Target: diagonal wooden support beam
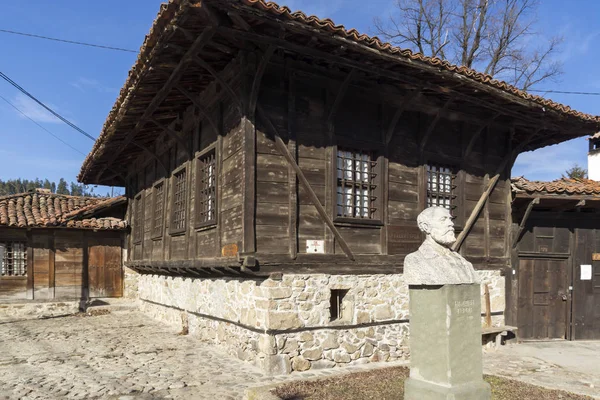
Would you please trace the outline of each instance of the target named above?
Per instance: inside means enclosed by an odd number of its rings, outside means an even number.
[[[339,88],[335,99],[329,111],[326,122],[327,122],[327,126],[332,126],[335,115],[343,99],[348,88],[350,82],[355,74],[356,70],[355,68],[352,68],[342,83]],[[333,133],[333,129],[330,129],[330,135]]]
[[[206,106],[200,103],[200,101],[194,97],[191,93],[179,86],[175,88],[182,93],[186,97],[190,100],[211,126],[213,128],[214,132],[218,134],[219,132],[218,126],[207,110]]]
[[[494,120],[502,115],[499,113],[495,113],[492,118],[491,118],[484,124],[480,126],[476,132],[472,135],[462,157],[464,161],[470,154],[475,144],[482,133],[486,129],[492,124]]]
[[[169,77],[161,89],[159,90],[145,110],[143,114],[139,119],[134,128],[130,130],[126,137],[112,153],[112,155],[107,161],[106,165],[111,165],[118,157],[121,153],[134,138],[138,132],[142,129],[156,110],[168,95],[172,89],[182,76],[186,68],[189,61],[194,58],[199,51],[210,41],[216,32],[216,27],[210,26],[203,31],[189,48]],[[94,179],[98,182],[106,169],[104,166],[98,173]]]
[[[252,118],[255,114],[262,78],[267,66],[276,48],[274,45],[269,45],[263,56],[255,74],[250,93],[249,105],[247,111]]]
[[[151,122],[161,129],[170,137],[176,140],[182,147],[187,153],[189,158],[192,158],[192,152],[188,143],[175,131],[168,126],[161,123],[153,118],[149,118],[150,123]]]
[[[141,144],[134,141],[132,141],[131,144],[139,148],[156,160],[164,171],[166,173],[168,172],[164,164],[160,158],[152,151],[147,147]]]
[[[239,97],[228,82],[227,82],[218,74],[216,70],[205,61],[201,58],[197,56],[193,57],[193,61],[199,65],[212,75],[217,82],[230,94],[232,100],[236,105],[241,112],[243,111],[242,104]]]
[[[531,200],[528,205],[526,209],[522,219],[519,225],[518,230],[515,235],[512,245],[512,249],[516,247],[519,240],[523,231],[524,231],[525,225],[531,213],[534,206],[535,205],[540,203],[540,199],[539,197]]]
[[[462,232],[461,232],[452,246],[452,250],[457,251],[460,247],[476,221],[482,209],[498,181],[500,176],[507,166],[513,163],[515,159],[522,150],[537,134],[542,129],[539,128],[535,131],[519,144],[513,151],[506,155],[495,171],[495,175],[489,180],[484,191],[479,200],[476,204],[468,219]]]
[[[328,215],[325,209],[318,198],[307,179],[287,147],[281,138],[277,130],[260,105],[259,103],[257,106],[257,114],[263,121],[274,136],[276,146],[280,152],[295,171],[299,181],[303,186],[308,194],[311,201],[316,208],[321,218],[326,224],[332,232],[344,252],[349,259],[353,261],[355,260],[354,256],[347,243],[341,235]]]
[[[422,154],[426,145],[438,122],[450,104],[453,98],[449,98],[445,103],[442,108],[439,109],[436,115],[429,125],[419,144],[419,154]]]
[[[405,96],[401,104],[397,109],[391,121],[386,132],[385,141],[386,147],[390,143],[392,139],[398,122],[405,110],[412,101],[421,94],[421,92],[424,86],[422,85],[414,90],[409,94]]]

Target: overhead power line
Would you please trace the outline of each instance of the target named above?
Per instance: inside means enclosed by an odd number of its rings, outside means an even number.
[[[588,95],[599,96],[600,92],[589,92],[573,91],[569,91],[549,90],[535,90],[531,89],[526,91],[529,91],[527,92],[546,93],[569,94],[580,95]]]
[[[57,113],[35,97],[19,85],[3,73],[0,70],[0,78],[5,80],[24,94],[30,98],[52,114],[53,115],[80,133],[87,137],[93,141],[97,140],[92,136],[68,120]]]
[[[4,29],[0,29],[0,32],[30,37],[60,42],[79,45],[99,48],[118,51],[136,53],[139,51],[128,49],[122,48],[103,45],[82,42],[55,38],[39,35],[9,30]]]
[[[77,152],[85,156],[86,154],[76,148],[53,133],[30,117],[11,102],[7,99],[4,97],[0,95],[0,99],[1,99],[7,103],[17,111],[36,125],[64,144],[72,149]]]

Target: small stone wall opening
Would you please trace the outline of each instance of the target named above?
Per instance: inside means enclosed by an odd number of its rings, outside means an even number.
[[[330,322],[338,321],[342,321],[347,316],[344,314],[350,311],[346,309],[344,302],[345,298],[348,293],[349,289],[332,289],[330,299]]]

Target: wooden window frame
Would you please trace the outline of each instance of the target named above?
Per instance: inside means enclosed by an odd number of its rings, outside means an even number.
[[[451,171],[452,177],[451,186],[451,208],[450,210],[456,230],[461,230],[464,224],[464,206],[462,201],[463,185],[464,180],[463,171],[460,170],[459,163],[456,163],[450,160],[441,160],[434,158],[427,160],[423,165],[423,198],[422,205],[423,209],[428,208],[428,199],[429,195],[428,182],[428,166],[443,167],[447,168]]]
[[[132,226],[133,226],[132,232],[134,244],[139,244],[143,241],[144,225],[144,195],[143,190],[134,195],[134,204],[132,220],[133,222]]]
[[[158,239],[162,239],[164,235],[165,221],[165,210],[167,202],[167,196],[168,192],[167,179],[162,178],[155,182],[152,188],[152,215],[151,234],[151,238],[155,240]],[[156,232],[157,228],[156,222],[157,204],[156,198],[157,194],[157,188],[162,185],[162,206],[160,211],[161,215],[161,221],[160,232]]]
[[[187,162],[182,165],[174,170],[171,175],[171,193],[170,204],[171,208],[170,213],[169,234],[173,236],[184,234],[186,231],[188,226],[189,212],[189,178],[190,180]],[[185,172],[185,194],[184,192],[185,204],[183,209],[185,213],[183,221],[184,222],[183,227],[179,228],[174,228],[175,218],[174,220],[175,212],[175,192],[177,188],[175,180],[177,175],[182,174],[180,173]]]
[[[219,211],[218,202],[219,171],[219,155],[216,148],[216,142],[195,154],[195,196],[194,205],[195,211],[194,224],[194,228],[198,229],[210,227],[216,227],[218,223],[218,215]],[[211,153],[214,157],[214,219],[203,221],[200,220],[201,213],[199,212],[200,206],[201,191],[202,189],[199,183],[201,160],[211,155]]]
[[[4,247],[4,251],[0,252],[0,279],[14,279],[25,278],[28,276],[29,264],[29,243],[25,240],[0,240],[0,245]],[[23,245],[22,256],[19,260],[22,261],[22,274],[14,275],[15,269],[14,246],[16,243]],[[8,244],[11,245],[13,257],[12,258],[12,274],[3,275],[4,267],[5,269],[4,263],[7,259],[8,251],[7,252]]]
[[[337,224],[367,225],[384,226],[384,208],[386,204],[384,200],[384,186],[386,185],[384,173],[385,155],[383,145],[379,143],[363,142],[345,140],[338,138],[338,143],[332,147],[331,161],[331,190],[332,192],[331,211],[333,218],[333,222]],[[375,208],[374,214],[372,218],[366,218],[338,216],[337,208],[338,182],[338,170],[337,166],[338,156],[338,150],[370,152],[372,156],[372,160],[376,163],[372,171],[375,175],[373,182],[376,188],[372,192],[375,198],[373,207]]]

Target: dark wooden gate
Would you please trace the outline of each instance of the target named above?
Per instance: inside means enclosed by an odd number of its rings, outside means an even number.
[[[89,293],[90,297],[118,297],[122,296],[122,271],[120,238],[90,238],[88,241],[88,271]]]
[[[581,224],[582,228],[575,230],[575,255],[573,269],[573,296],[572,339],[577,340],[600,340],[600,260],[600,229],[598,229],[600,221],[587,221]]]
[[[520,259],[519,264],[519,287],[518,314],[519,338],[524,339],[563,339],[567,338],[568,320],[567,307],[568,293],[567,260],[537,259]]]

